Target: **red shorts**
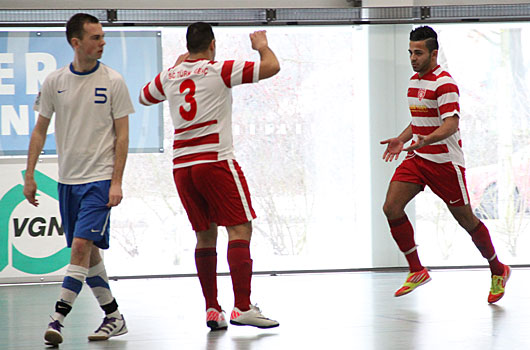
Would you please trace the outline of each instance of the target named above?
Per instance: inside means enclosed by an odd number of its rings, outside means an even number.
[[[423,190],[426,185],[448,205],[453,206],[463,206],[469,204],[469,197],[466,184],[465,175],[465,168],[457,165],[451,162],[443,163],[436,163],[425,159],[417,155],[406,159],[399,165],[394,174],[391,181],[397,181],[413,183],[421,185]]]
[[[232,226],[246,223],[254,219],[256,215],[251,204],[250,194],[246,180],[240,167],[235,160],[226,160],[222,161],[200,164],[174,169],[174,180],[182,203],[186,211],[191,224],[195,231],[203,231],[209,229],[211,223],[215,223],[219,226]]]

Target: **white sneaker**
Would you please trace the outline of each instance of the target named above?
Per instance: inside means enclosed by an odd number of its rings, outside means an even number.
[[[46,345],[57,346],[64,341],[61,332],[62,324],[57,320],[53,320],[55,321],[50,322],[44,336],[45,342]]]
[[[97,341],[106,340],[112,337],[122,335],[128,332],[125,321],[123,315],[122,315],[121,319],[112,317],[111,318],[105,317],[102,323],[98,329],[88,336],[88,340],[93,341]]]
[[[208,327],[213,331],[219,330],[223,330],[227,329],[227,324],[225,315],[224,311],[219,312],[216,308],[210,308],[206,310],[206,322]]]
[[[235,306],[231,314],[230,323],[234,325],[244,326],[245,325],[253,326],[259,328],[271,328],[279,326],[279,322],[270,319],[264,316],[261,311],[258,307],[254,305],[250,305],[250,310],[244,312]]]

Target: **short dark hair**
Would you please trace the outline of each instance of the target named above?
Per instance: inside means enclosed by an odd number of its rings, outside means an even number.
[[[187,48],[190,53],[194,53],[203,52],[207,50],[212,40],[214,40],[214,36],[212,28],[210,24],[202,22],[197,22],[188,26],[186,37],[187,43]]]
[[[99,23],[99,19],[89,14],[83,13],[77,13],[71,17],[68,21],[66,25],[66,35],[68,43],[71,45],[72,38],[82,39],[84,32],[84,23]]]
[[[422,26],[416,28],[410,32],[410,41],[425,41],[426,46],[430,53],[434,50],[438,50],[439,46],[437,39],[437,34],[431,27],[427,26]]]

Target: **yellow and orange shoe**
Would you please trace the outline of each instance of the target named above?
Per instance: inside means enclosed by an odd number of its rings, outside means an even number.
[[[395,292],[394,296],[399,297],[407,294],[411,292],[418,287],[430,281],[431,279],[428,272],[426,268],[419,271],[409,273],[405,282],[402,287]]]
[[[504,270],[502,275],[492,275],[492,280],[490,292],[488,296],[488,303],[494,303],[500,300],[504,296],[505,292],[505,287],[507,282],[510,277],[511,273],[511,269],[508,265],[504,265]]]

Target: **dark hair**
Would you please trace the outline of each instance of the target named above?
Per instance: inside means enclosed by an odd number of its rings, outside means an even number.
[[[77,13],[71,17],[68,21],[66,25],[66,35],[68,43],[71,45],[72,38],[77,38],[82,39],[84,32],[84,23],[99,23],[99,20],[95,17],[89,14],[83,13]]]
[[[212,40],[214,40],[214,36],[212,28],[210,24],[202,22],[197,22],[188,26],[186,37],[187,43],[187,48],[190,53],[194,53],[203,52],[207,50]]]
[[[417,28],[416,28],[410,32],[410,41],[425,41],[426,46],[430,53],[431,51],[439,49],[437,38],[437,34],[431,27],[427,26],[422,26]]]

